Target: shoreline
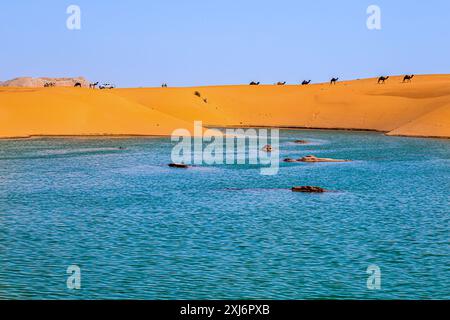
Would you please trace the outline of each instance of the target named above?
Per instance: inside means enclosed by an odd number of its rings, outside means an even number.
[[[154,139],[160,138],[171,137],[167,135],[149,135],[127,134],[86,134],[62,135],[54,134],[56,135],[40,134],[36,135],[23,136],[7,137],[0,137],[0,141],[13,140],[18,140],[16,141],[24,140],[45,139],[43,138],[54,139],[98,139],[102,138],[115,139],[142,138],[144,139],[151,138],[156,138]]]
[[[422,139],[450,140],[450,137],[430,136],[397,135],[387,135],[388,131],[384,131],[372,129],[333,128],[325,128],[303,127],[286,127],[264,126],[228,126],[215,126],[205,125],[204,128],[211,129],[278,129],[281,131],[295,130],[300,131],[338,131],[376,133],[381,134],[387,137],[392,137]],[[148,139],[152,138],[156,139],[161,138],[170,138],[172,135],[156,135],[122,134],[91,134],[69,135],[58,135],[38,134],[36,135],[9,137],[0,137],[0,142],[5,141],[12,141],[48,139],[99,139],[103,138],[112,139]]]
[[[307,130],[316,131],[339,131],[362,132],[368,132],[381,133],[385,134],[389,131],[384,131],[373,129],[346,128],[334,128],[312,127],[290,126],[275,126],[253,125],[244,126],[242,125],[226,125],[216,126],[204,125],[205,128],[212,129],[233,129],[231,128],[240,129],[271,129],[288,130],[309,131]]]
[[[442,136],[431,136],[409,135],[388,135],[389,131],[385,131],[373,129],[348,128],[333,128],[313,127],[279,126],[281,127],[273,126],[258,126],[254,125],[244,126],[241,125],[237,126],[216,126],[204,125],[205,128],[212,129],[230,129],[234,128],[239,129],[272,129],[287,130],[310,131],[337,131],[360,132],[367,132],[378,133],[382,134],[387,137],[397,137],[412,138],[435,139],[439,139],[450,140],[450,137]]]

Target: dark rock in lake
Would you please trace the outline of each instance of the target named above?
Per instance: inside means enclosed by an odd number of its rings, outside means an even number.
[[[299,144],[308,144],[309,142],[305,140],[295,140],[294,143]]]
[[[170,166],[168,167],[175,168],[180,168],[185,169],[189,168],[189,166],[185,164],[183,164],[172,163],[168,165]]]
[[[329,158],[319,158],[313,155],[309,155],[309,156],[304,157],[297,160],[299,162],[315,163],[318,162],[349,162],[350,160],[333,159]]]
[[[299,187],[293,187],[292,190],[294,192],[311,193],[324,193],[328,191],[320,187],[310,186],[301,186]]]
[[[293,163],[298,161],[296,160],[291,158],[287,158],[283,160],[284,162],[289,163]]]

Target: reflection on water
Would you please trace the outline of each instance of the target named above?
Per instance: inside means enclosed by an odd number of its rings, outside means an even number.
[[[449,235],[450,141],[387,137],[375,133],[320,131],[283,131],[281,135],[281,158],[296,158],[311,154],[321,157],[356,160],[350,163],[282,164],[277,176],[260,176],[258,166],[227,165],[179,170],[168,168],[172,145],[169,139],[40,139],[0,142],[0,298],[94,299],[99,298],[180,299],[264,298],[270,299],[337,298],[450,298]],[[82,290],[72,292],[66,288],[66,267],[76,264],[82,269]],[[368,291],[366,268],[372,264],[379,265],[382,273],[382,290]],[[291,193],[290,188],[298,185],[317,185],[335,192],[319,195]],[[292,143],[298,139],[308,140],[312,144],[300,145]]]

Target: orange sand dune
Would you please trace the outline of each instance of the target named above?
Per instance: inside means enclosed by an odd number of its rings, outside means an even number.
[[[449,137],[450,115],[450,104],[447,105],[432,111],[396,129],[389,132],[388,135],[413,136],[440,137]]]
[[[194,120],[202,120],[205,126],[264,126],[309,128],[377,130],[392,135],[450,138],[450,75],[415,76],[412,83],[404,84],[401,77],[392,77],[383,85],[378,85],[376,79],[370,79],[342,82],[334,86],[328,84],[276,86],[219,86],[188,88],[146,88],[118,89],[105,91],[71,88],[38,88],[34,89],[0,88],[0,137],[12,137],[36,135],[93,135],[97,134],[124,135],[168,135],[176,128],[192,129]]]
[[[416,76],[411,84],[402,83],[402,77],[394,77],[389,79],[386,84],[377,85],[377,79],[368,79],[344,82],[332,86],[327,83],[307,86],[292,85],[288,86],[228,86],[161,89],[120,89],[113,93],[179,118],[190,120],[202,120],[206,126],[262,126],[307,128],[375,130],[399,135],[435,137],[450,137],[450,118],[443,107],[450,102],[450,75]],[[200,92],[202,98],[195,96],[194,91]],[[207,104],[201,99],[207,99]],[[405,131],[401,130],[405,125]]]
[[[183,128],[192,129],[192,124],[117,96],[108,91],[97,91],[86,89],[65,88],[27,89],[10,89],[0,88],[0,137],[24,137],[40,135],[170,135],[175,128]]]

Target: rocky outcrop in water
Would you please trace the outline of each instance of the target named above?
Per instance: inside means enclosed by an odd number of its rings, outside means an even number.
[[[319,158],[315,156],[311,155],[309,156],[308,156],[298,159],[287,158],[283,160],[284,162],[289,163],[300,162],[307,163],[311,163],[330,162],[349,162],[352,160],[346,160],[327,158]]]
[[[298,187],[293,187],[292,190],[293,192],[310,193],[324,193],[328,191],[320,187],[310,186],[300,186]]]
[[[346,160],[327,158],[319,158],[313,155],[309,155],[309,156],[304,157],[297,160],[299,162],[315,163],[318,162],[348,162],[351,160]]]
[[[174,168],[178,168],[185,169],[189,168],[189,166],[185,164],[172,163],[168,165],[170,166],[168,167]]]

